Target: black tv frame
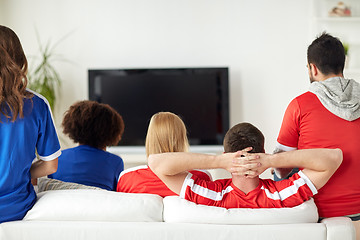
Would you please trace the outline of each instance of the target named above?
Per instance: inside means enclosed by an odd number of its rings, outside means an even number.
[[[108,102],[104,102],[101,95],[98,91],[100,82],[102,77],[115,77],[130,76],[134,74],[138,74],[149,73],[149,72],[161,74],[161,72],[174,72],[174,74],[182,73],[185,74],[200,74],[204,72],[208,73],[215,74],[218,82],[216,92],[217,90],[218,97],[217,108],[220,108],[221,113],[221,125],[219,130],[219,134],[216,141],[207,143],[202,143],[192,142],[191,131],[188,133],[191,146],[205,146],[222,145],[222,140],[229,127],[229,78],[229,71],[227,67],[191,67],[189,68],[133,68],[115,69],[89,69],[88,72],[89,94],[89,99],[108,104],[116,109],[117,108]],[[144,146],[144,144],[146,133],[146,129],[143,134],[144,137],[142,143],[130,144],[123,144],[124,142],[120,140],[119,146]],[[127,134],[126,127],[130,123],[125,120],[126,116],[121,111],[117,109],[123,117],[125,121],[125,132],[123,137],[126,138]],[[188,128],[189,128],[186,119],[183,119]],[[146,120],[148,125],[151,116]],[[184,97],[186,97],[186,93],[184,93]],[[181,114],[178,115],[183,118]],[[183,101],[180,98],[179,101]],[[177,112],[171,111],[177,114]]]

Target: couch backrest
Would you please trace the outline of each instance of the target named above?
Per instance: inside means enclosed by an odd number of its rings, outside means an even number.
[[[123,193],[101,190],[77,189],[79,190],[59,190],[47,191],[39,193],[37,201],[33,208],[27,214],[23,220],[67,221],[104,221],[127,222],[158,222],[163,220],[163,202],[160,196],[149,194],[137,194]]]
[[[175,196],[163,198],[157,195],[147,194],[122,193],[103,190],[79,189],[75,190],[52,190],[39,193],[37,201],[33,208],[28,212],[24,219],[27,221],[35,220],[48,221],[101,221],[124,222],[172,222],[230,224],[271,224],[294,223],[313,223],[318,221],[318,215],[316,205],[312,199],[294,208],[268,209],[227,209],[208,206],[198,205]]]
[[[291,208],[275,208],[249,209],[245,208],[235,209],[228,209],[217,207],[198,205],[175,196],[164,197],[164,222],[171,222],[203,223],[224,224],[266,224],[301,223],[316,223],[318,220],[318,211],[313,199],[310,200],[298,206]]]

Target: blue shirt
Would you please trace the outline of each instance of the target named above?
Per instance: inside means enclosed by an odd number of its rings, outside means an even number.
[[[32,99],[24,99],[24,118],[17,118],[13,123],[0,113],[1,120],[0,127],[0,222],[16,220],[21,220],[36,201],[36,196],[31,181],[30,168],[33,161],[36,157],[36,151],[41,160],[48,161],[55,159],[61,154],[60,147],[51,112],[48,102],[44,97],[34,92]]]
[[[115,191],[119,175],[124,170],[124,164],[122,159],[117,155],[86,145],[80,145],[73,148],[63,150],[58,162],[58,171],[48,177],[68,182],[73,182],[81,184],[103,188],[103,189]]]

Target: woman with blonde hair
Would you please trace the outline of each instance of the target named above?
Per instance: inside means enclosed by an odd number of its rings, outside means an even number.
[[[170,112],[160,112],[153,115],[149,124],[145,144],[147,157],[152,154],[171,152],[187,152],[189,147],[186,128],[184,123],[179,116]],[[177,194],[170,190],[151,170],[147,165],[137,166],[123,171],[120,176],[117,186],[117,192],[140,193],[150,193],[159,195],[163,197]],[[201,178],[211,180],[211,176],[208,172],[200,170],[190,171]]]
[[[176,115],[170,112],[160,112],[153,115],[150,121],[147,133],[145,147],[146,145],[146,154],[148,158],[152,154],[162,153],[167,152],[187,152],[189,147],[186,128],[182,120]]]
[[[27,61],[19,39],[13,30],[7,27],[0,25],[0,137],[1,141],[0,148],[0,223],[8,221],[21,220],[32,207],[36,200],[36,195],[33,187],[31,183],[31,178],[35,179],[55,172],[57,168],[58,158],[61,154],[60,147],[51,112],[48,102],[44,97],[27,89]],[[39,160],[33,163],[38,156]]]

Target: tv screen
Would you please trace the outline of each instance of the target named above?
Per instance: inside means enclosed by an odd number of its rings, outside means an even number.
[[[190,145],[222,145],[222,141],[225,134],[229,127],[229,105],[228,82],[228,68],[173,68],[169,69],[119,69],[89,70],[89,99],[102,103],[108,104],[118,111],[123,118],[125,125],[125,130],[122,139],[119,144],[121,146],[144,146],[147,129],[151,116],[156,113],[162,111],[167,111],[172,112],[180,116],[184,122],[187,128],[189,141]]]

